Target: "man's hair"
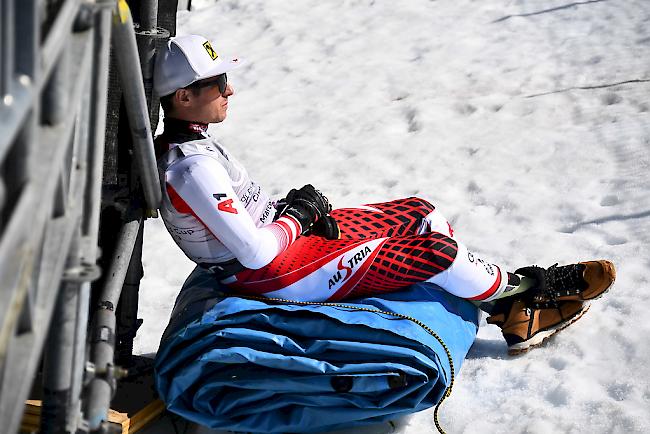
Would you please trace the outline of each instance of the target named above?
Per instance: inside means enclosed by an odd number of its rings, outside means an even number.
[[[160,97],[160,104],[165,114],[167,114],[173,110],[173,100],[175,93],[174,91],[174,93]]]
[[[160,97],[160,103],[162,108],[166,115],[173,111],[174,107],[174,102],[173,102],[176,91],[172,92],[174,93]],[[197,95],[201,92],[201,88],[193,86],[194,83],[184,87],[192,92],[192,94]]]

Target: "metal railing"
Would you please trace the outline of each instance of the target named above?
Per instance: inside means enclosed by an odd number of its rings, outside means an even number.
[[[113,362],[116,336],[115,311],[132,255],[145,216],[154,214],[161,197],[153,153],[150,119],[139,60],[148,57],[149,67],[153,56],[156,22],[157,0],[133,1],[141,6],[151,36],[139,44],[147,49],[139,55],[129,8],[123,0],[0,0],[0,425],[5,433],[17,432],[36,373],[43,373],[41,432],[106,432],[105,420],[120,368]],[[101,210],[116,203],[106,193],[102,175],[107,153],[105,148],[111,33],[114,53],[123,79],[121,91],[128,114],[137,176],[131,181],[143,193],[144,201],[131,200],[120,215],[117,233],[118,242],[112,252],[103,251],[109,265],[98,297],[92,297],[91,282],[101,275],[98,266]],[[97,306],[91,306],[92,298],[98,298]],[[89,327],[89,316],[95,318]]]

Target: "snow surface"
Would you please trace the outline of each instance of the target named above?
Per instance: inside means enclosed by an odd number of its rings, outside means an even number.
[[[210,37],[217,52],[237,54],[248,59],[248,65],[228,75],[237,92],[230,99],[228,120],[210,128],[271,194],[281,195],[291,188],[310,182],[326,193],[335,207],[419,195],[429,199],[449,218],[459,238],[484,256],[511,269],[533,263],[545,266],[606,257],[618,265],[616,286],[580,320],[543,347],[518,358],[509,358],[498,328],[483,324],[451,395],[441,408],[441,422],[449,433],[650,433],[650,324],[647,305],[650,231],[650,0],[587,1],[525,0],[352,1],[194,0],[192,12],[178,13],[178,34],[197,33]],[[147,220],[140,316],[145,320],[136,341],[136,352],[155,352],[179,288],[193,266],[173,243],[159,219]],[[435,432],[432,409],[399,421],[394,432],[411,434]]]

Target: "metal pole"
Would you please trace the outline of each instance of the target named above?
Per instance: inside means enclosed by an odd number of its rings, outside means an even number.
[[[140,6],[140,25],[136,32],[136,37],[142,72],[146,100],[148,105],[151,127],[154,132],[158,122],[159,114],[159,98],[154,94],[153,87],[153,76],[155,59],[155,55],[157,48],[165,44],[170,35],[169,31],[165,29],[157,27],[158,4],[158,0],[142,0]]]
[[[115,248],[116,255],[107,274],[106,282],[101,295],[101,301],[111,302],[115,307],[119,300],[124,280],[127,272],[142,220],[142,211],[139,209],[134,209],[130,212],[136,214],[126,221],[119,234],[118,241]]]
[[[142,221],[131,257],[119,300],[119,307],[116,312],[116,329],[117,333],[116,350],[116,360],[120,363],[127,366],[132,365],[133,342],[138,329],[143,322],[137,318],[138,309],[139,291],[140,280],[143,278],[142,257],[142,252],[144,229],[144,221]]]
[[[156,47],[158,40],[169,38],[169,32],[163,29],[157,29],[158,2],[155,0],[142,0],[140,7],[140,25],[136,33],[136,37],[144,85],[146,100],[149,107],[150,119],[152,123],[157,120],[158,112],[158,100],[153,98],[153,75]]]
[[[43,79],[46,79],[57,60],[67,41],[69,41],[68,36],[77,15],[80,0],[64,0],[64,1],[57,15],[57,18],[47,34],[46,38],[43,42],[40,50],[41,54],[41,72]]]
[[[43,124],[55,125],[63,121],[68,114],[68,90],[66,85],[69,75],[69,56],[67,51],[63,50],[57,60],[43,92],[42,117]]]
[[[15,5],[13,0],[0,2],[0,96],[0,104],[11,105],[12,84],[14,79],[14,58],[15,42],[14,37],[15,35],[13,23]]]
[[[86,335],[90,289],[90,281],[99,276],[99,271],[95,266],[81,263],[80,238],[80,231],[78,228],[74,241],[70,247],[66,270],[62,277],[62,284],[56,302],[53,318],[44,348],[43,377],[43,404],[41,416],[41,434],[76,433],[80,422],[80,396],[86,353]]]
[[[123,90],[123,94],[134,146],[134,152],[139,166],[144,196],[147,203],[149,214],[155,215],[161,199],[161,192],[153,144],[153,140],[144,88],[132,18],[128,6],[124,0],[118,0],[118,5],[114,13],[112,39]]]
[[[58,297],[48,338],[46,342],[43,372],[43,404],[41,418],[41,434],[55,434],[76,432],[76,420],[68,421],[68,406],[71,396],[72,373],[71,369],[74,357],[77,313],[79,290],[79,284],[73,283],[63,283]]]
[[[148,32],[156,29],[157,24],[158,6],[158,0],[140,0],[140,30],[144,32]]]
[[[112,8],[115,0],[99,0],[97,3],[100,8],[95,17],[93,57],[93,69],[91,77],[91,91],[89,143],[89,159],[87,185],[82,227],[82,234],[89,243],[85,250],[92,256],[85,259],[88,262],[94,263],[96,259],[97,245],[97,239],[99,231],[99,219],[102,189],[103,163],[104,158],[107,103],[107,96],[110,44],[110,40]]]
[[[5,206],[6,194],[6,189],[4,181],[0,174],[0,228],[3,228],[4,224],[2,219],[4,204]]]
[[[87,353],[87,334],[89,315],[91,288],[90,282],[82,282],[78,289],[77,296],[77,311],[75,337],[71,370],[72,374],[70,392],[71,390],[71,401],[68,410],[68,420],[73,420],[79,426],[82,413],[81,408],[81,395],[83,388],[83,384],[85,377],[85,369]],[[99,273],[99,268],[94,268],[95,272]],[[73,414],[76,418],[72,419]]]
[[[98,430],[107,418],[107,413],[110,406],[110,401],[116,386],[116,381],[123,373],[119,367],[114,366],[115,334],[116,322],[115,309],[117,305],[142,220],[141,210],[134,210],[132,219],[126,222],[120,231],[115,249],[115,255],[108,271],[106,281],[95,314],[91,334],[91,360],[94,365],[95,374],[90,384],[86,410],[85,414],[88,420],[90,431]]]

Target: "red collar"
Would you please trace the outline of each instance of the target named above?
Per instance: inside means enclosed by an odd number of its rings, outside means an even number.
[[[165,117],[164,119],[165,133],[170,133],[171,135],[193,133],[202,133],[207,132],[208,124],[199,122],[182,120],[173,118]]]

